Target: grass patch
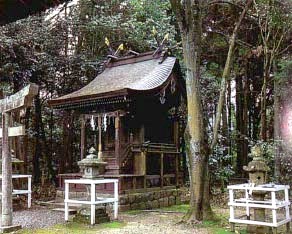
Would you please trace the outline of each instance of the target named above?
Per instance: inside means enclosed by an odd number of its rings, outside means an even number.
[[[140,210],[129,210],[122,212],[129,215],[137,215],[142,213],[144,211]]]
[[[203,223],[197,226],[208,229],[210,231],[215,234],[234,234],[234,232],[231,232],[230,229],[229,223],[223,218],[224,219],[220,218],[217,217],[217,220],[211,220],[203,221]],[[238,227],[235,233],[242,234],[246,234],[246,230],[238,230]]]
[[[188,209],[189,209],[189,205],[187,204],[183,204],[179,205],[175,205],[168,207],[161,208],[161,210],[169,211],[178,212],[187,213]]]
[[[122,222],[114,221],[113,222],[105,223],[99,225],[99,228],[121,228],[127,225],[125,224],[127,223]]]
[[[37,229],[31,230],[33,229],[24,229],[17,232],[17,234],[32,234],[30,233],[39,234],[96,234],[99,230],[109,228],[121,228],[127,225],[126,224],[126,223],[115,221],[113,222],[98,224],[93,226],[74,222],[70,222],[70,223],[56,225],[52,227],[45,229]]]

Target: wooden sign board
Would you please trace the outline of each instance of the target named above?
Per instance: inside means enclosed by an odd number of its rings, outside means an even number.
[[[25,134],[25,127],[23,126],[18,126],[16,127],[10,127],[8,130],[8,135],[9,137],[24,136]],[[0,129],[0,138],[4,137],[3,136],[3,132],[1,127]]]
[[[1,100],[0,101],[0,113],[6,112],[10,112],[15,110],[27,107],[31,105],[33,97],[37,95],[38,91],[38,86],[35,84],[30,84],[18,92],[13,95],[12,95]]]

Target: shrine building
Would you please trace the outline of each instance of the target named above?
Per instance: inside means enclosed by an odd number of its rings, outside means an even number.
[[[111,58],[103,72],[87,85],[79,90],[52,100],[48,103],[55,109],[73,110],[79,114],[81,123],[80,160],[85,157],[89,148],[94,147],[97,151],[98,156],[107,163],[104,174],[100,177],[107,178],[119,178],[119,193],[124,194],[168,190],[176,190],[183,185],[183,177],[184,163],[182,148],[186,106],[186,99],[185,82],[180,75],[178,62],[175,57],[166,57],[150,52],[119,58]],[[59,188],[63,189],[65,179],[82,177],[81,173],[59,174]],[[102,188],[106,190],[111,188]]]

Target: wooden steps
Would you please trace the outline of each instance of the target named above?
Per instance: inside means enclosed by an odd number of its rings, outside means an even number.
[[[105,174],[108,175],[114,175],[119,174],[120,167],[119,166],[116,158],[111,156],[106,156],[108,157],[104,157],[103,160],[107,162],[108,164],[107,163],[105,170],[106,168]]]

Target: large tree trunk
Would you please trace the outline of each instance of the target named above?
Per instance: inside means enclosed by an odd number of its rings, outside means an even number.
[[[182,2],[178,0],[171,0],[172,8],[176,15],[180,29],[182,41],[186,71],[187,99],[188,115],[188,123],[186,131],[186,148],[189,165],[191,198],[190,203],[190,209],[185,218],[186,221],[191,222],[201,220],[209,213],[205,208],[210,206],[209,200],[204,200],[204,196],[208,197],[209,189],[204,190],[205,182],[208,177],[207,171],[208,157],[208,148],[206,142],[206,135],[203,117],[203,112],[201,100],[200,87],[199,83],[200,75],[201,46],[202,28],[202,8],[203,2],[198,0],[196,4],[192,1],[186,1]]]

